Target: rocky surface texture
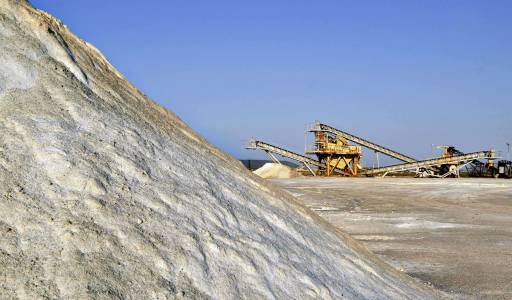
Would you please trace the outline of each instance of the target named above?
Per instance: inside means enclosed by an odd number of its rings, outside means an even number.
[[[33,8],[26,1],[0,0],[0,299],[93,299],[240,298],[409,299],[432,298],[433,291],[383,263],[349,237],[325,222],[286,193],[245,170],[240,163],[209,144],[189,128],[174,114],[154,103],[123,78],[94,47],[75,36],[58,20]]]

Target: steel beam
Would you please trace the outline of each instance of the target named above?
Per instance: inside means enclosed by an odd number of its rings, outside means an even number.
[[[327,131],[337,135],[355,143],[365,147],[384,154],[402,161],[410,163],[418,161],[415,159],[410,157],[382,146],[348,133],[340,130],[328,125],[317,122],[311,130],[323,131]]]
[[[316,167],[324,169],[326,165],[317,160],[285,149],[259,140],[251,139],[248,144],[249,145],[245,148],[254,150],[258,149],[280,155],[281,156],[289,158],[293,160],[301,162],[305,164],[312,165],[316,166]],[[332,170],[340,173],[345,174],[343,168],[336,167]],[[312,170],[308,165],[308,169]]]
[[[414,169],[424,168],[442,165],[447,164],[457,164],[461,162],[472,161],[476,159],[486,158],[487,159],[495,159],[493,151],[479,151],[481,152],[476,152],[458,156],[447,157],[445,158],[432,159],[410,163],[401,164],[385,167],[375,169],[371,169],[363,171],[361,175],[373,175],[381,173],[385,173],[394,172],[404,171]]]
[[[253,139],[249,141],[249,145],[245,148],[254,150],[258,149],[266,151],[277,154],[281,156],[289,158],[293,160],[323,168],[325,165],[316,160],[306,156],[299,154],[271,144],[261,141]]]

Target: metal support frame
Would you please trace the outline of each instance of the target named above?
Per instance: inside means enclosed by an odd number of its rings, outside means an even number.
[[[251,139],[245,149],[250,149],[254,150],[259,149],[270,153],[279,155],[302,163],[306,163],[310,166],[315,166],[319,168],[325,168],[325,164],[321,162],[310,157],[299,154],[285,149],[259,140]],[[344,170],[337,167],[333,171],[344,174]]]
[[[482,151],[461,155],[421,161],[417,161],[374,169],[365,170],[360,174],[365,175],[374,175],[383,173],[382,177],[385,177],[388,173],[404,171],[415,169],[417,174],[421,173],[420,169],[428,169],[432,167],[448,164],[458,164],[455,174],[453,170],[442,175],[427,174],[430,176],[441,177],[445,177],[453,174],[460,177],[460,169],[475,161],[482,158],[491,160],[496,158],[493,150],[490,151]],[[303,163],[314,176],[315,172],[311,169],[310,165],[314,165],[318,168],[326,168],[326,172],[330,175],[331,172],[337,172],[344,175],[357,175],[358,162],[353,159],[348,161],[343,157],[350,174],[338,166],[339,162],[331,168],[330,161],[326,164],[307,156],[301,155],[285,149],[260,141],[252,139],[246,149],[260,149],[266,151],[273,161],[282,164],[273,154],[277,154]],[[350,166],[350,161],[352,161],[354,171]]]
[[[466,161],[456,167],[455,169],[448,172],[438,177],[443,178],[449,177],[448,176],[453,174],[454,175],[458,178],[460,178],[460,169],[461,169],[468,166],[468,165],[472,163],[471,159],[470,161]]]
[[[340,159],[338,159],[336,164],[332,169],[333,172],[338,166],[340,161]]]
[[[329,177],[331,172],[330,161],[331,163],[331,156],[327,156],[325,161],[326,167],[325,165],[326,172],[326,176]]]
[[[313,129],[321,131],[321,130],[330,132],[362,146],[384,154],[402,161],[410,163],[418,161],[415,159],[405,155],[398,152],[382,146],[348,133],[335,128],[328,125],[318,122],[313,125]]]
[[[314,176],[316,176],[315,172],[314,172],[308,164],[307,162],[302,162],[305,166],[312,174]]]
[[[350,168],[350,164],[349,166],[350,161],[347,161],[345,157],[341,157],[345,163],[345,165],[348,167],[346,167],[354,177],[355,174],[354,171]]]
[[[494,151],[479,151],[481,152],[476,152],[457,156],[445,157],[434,159],[430,159],[422,161],[418,161],[414,163],[408,163],[385,167],[376,169],[371,169],[361,172],[365,175],[374,175],[382,173],[401,172],[416,169],[417,174],[422,173],[418,170],[425,168],[443,165],[448,164],[458,164],[463,162],[462,167],[473,161],[480,158],[490,159],[494,159]],[[460,167],[461,166],[457,166],[457,173]],[[446,174],[440,175],[442,176]]]
[[[275,163],[282,164],[270,151],[266,150],[265,152],[268,154],[272,161],[273,160]]]

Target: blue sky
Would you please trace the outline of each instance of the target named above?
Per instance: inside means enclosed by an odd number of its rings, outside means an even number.
[[[76,34],[98,47],[115,66],[136,86],[156,101],[175,112],[193,128],[217,146],[238,158],[264,158],[263,154],[244,150],[242,146],[247,139],[252,136],[302,152],[304,148],[304,129],[306,124],[318,120],[418,158],[432,157],[431,145],[452,144],[467,152],[494,148],[506,150],[505,143],[512,140],[512,1],[304,1],[300,0],[288,1],[199,1],[32,0],[31,4],[58,17]]]

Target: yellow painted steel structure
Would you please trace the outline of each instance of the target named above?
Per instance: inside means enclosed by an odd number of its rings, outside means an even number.
[[[330,176],[335,172],[348,176],[358,176],[358,171],[361,167],[359,163],[361,157],[362,151],[360,146],[350,145],[347,140],[342,137],[338,136],[326,131],[320,130],[310,130],[314,133],[315,139],[313,148],[306,151],[306,154],[313,154],[317,156],[319,161],[326,167],[318,170],[319,172],[323,172],[325,176]]]

